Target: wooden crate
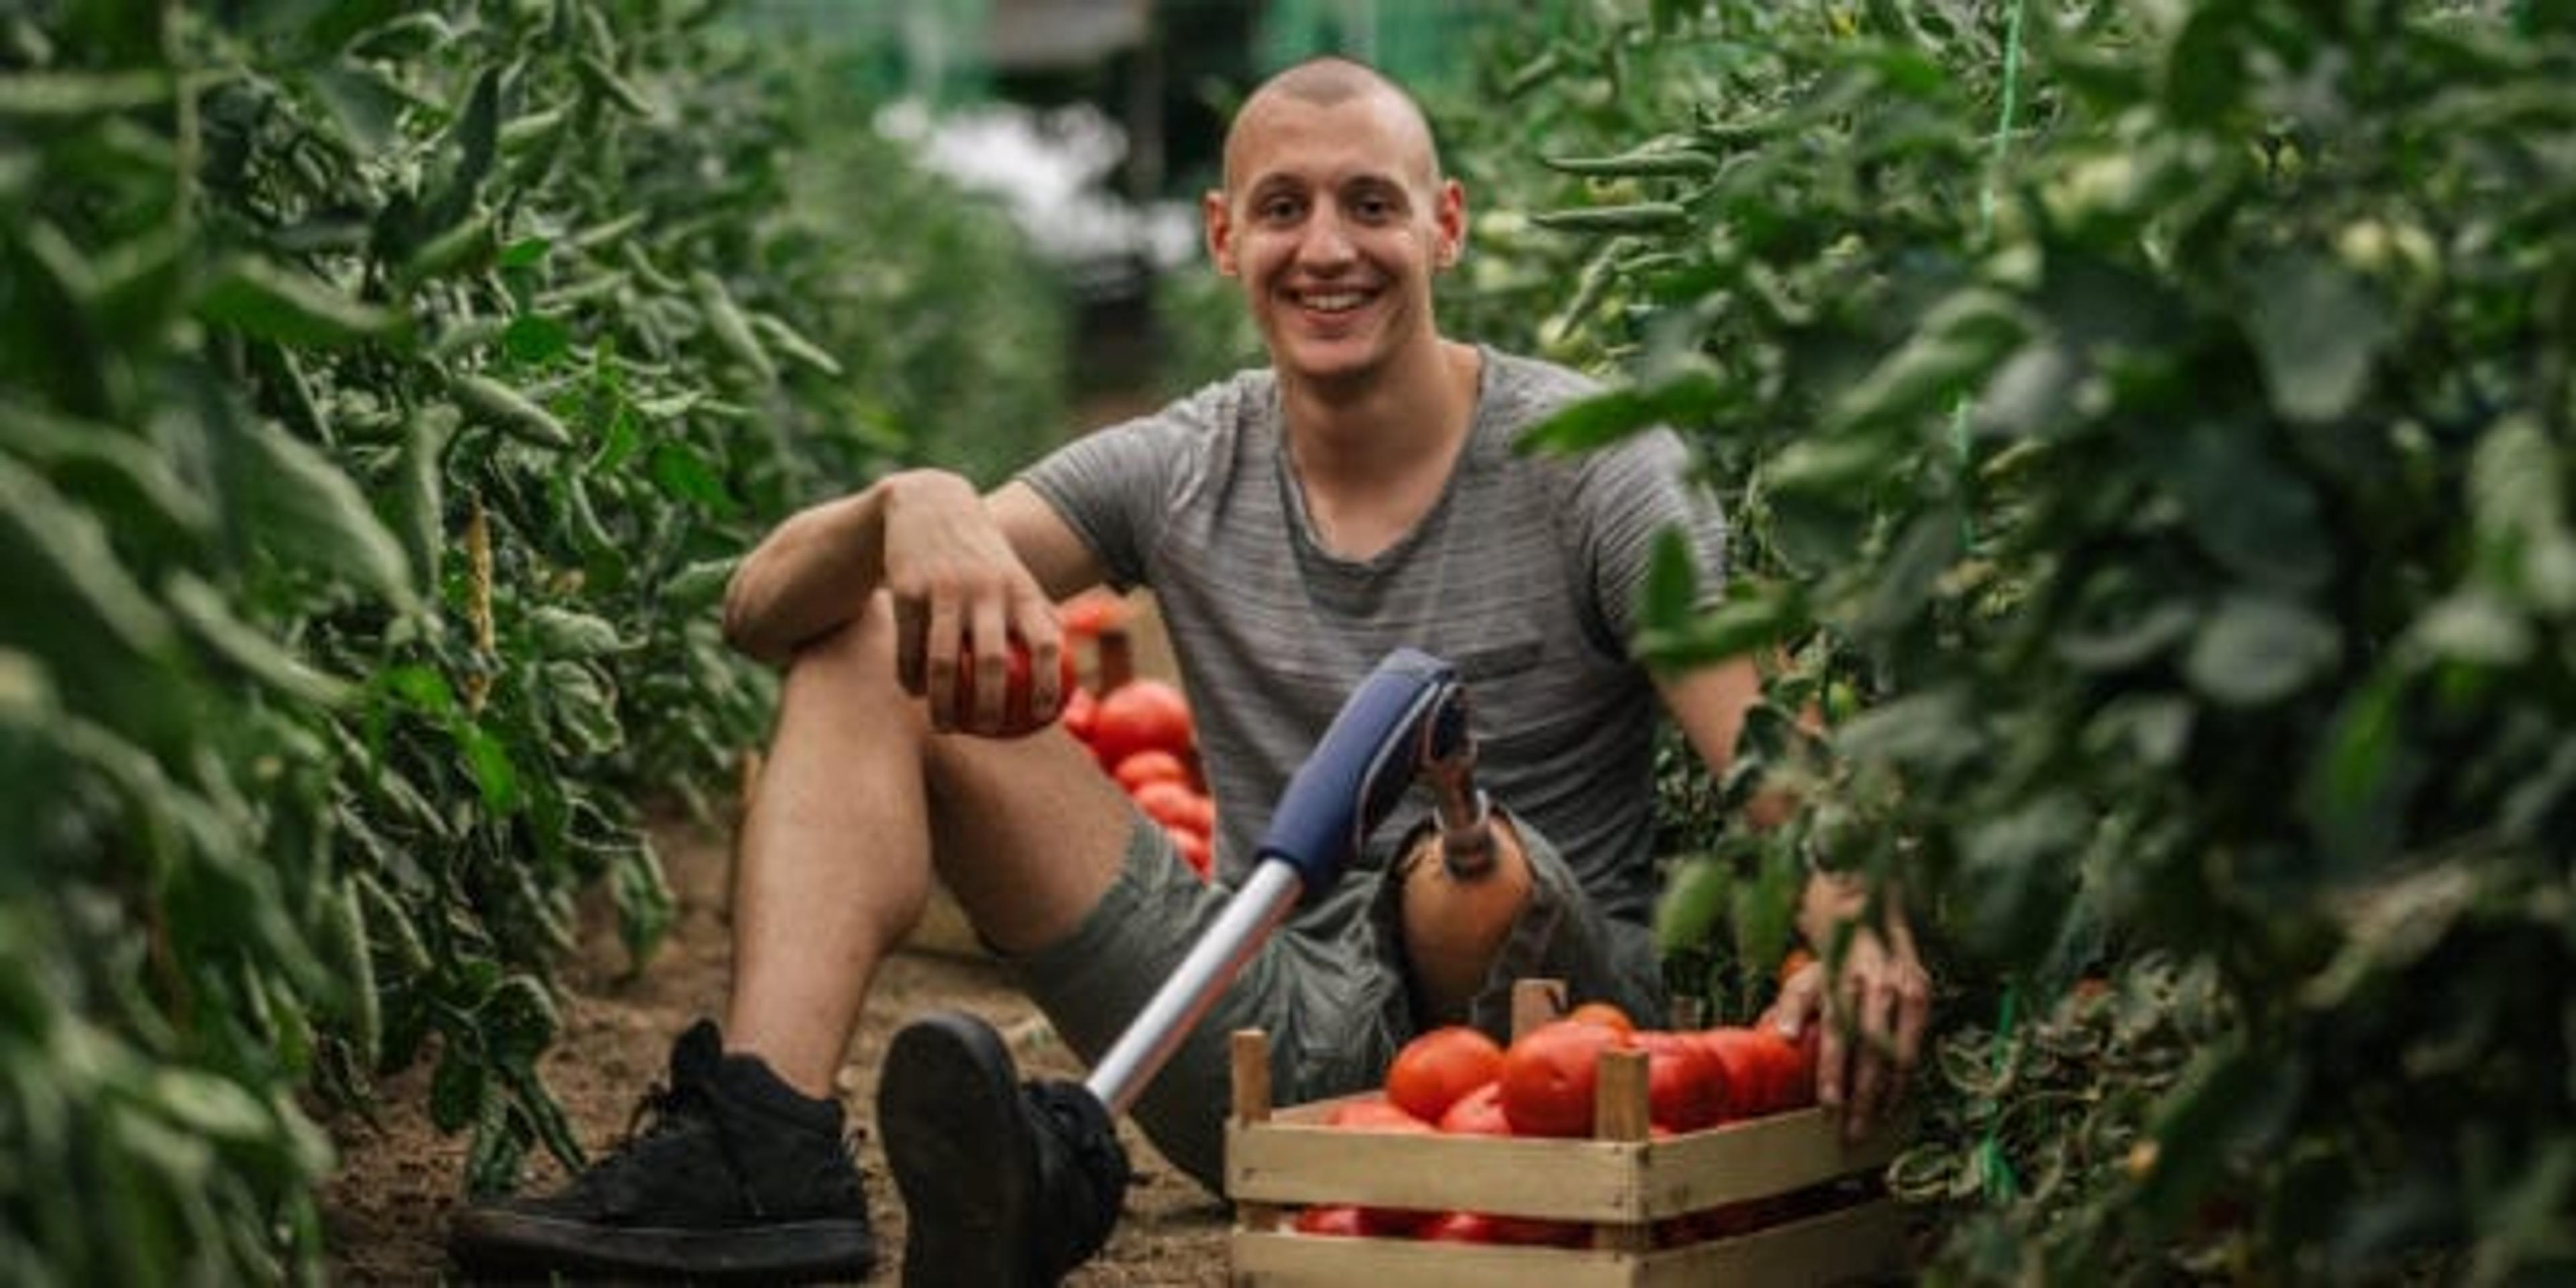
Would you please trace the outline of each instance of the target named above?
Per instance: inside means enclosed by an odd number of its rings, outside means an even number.
[[[1721,1205],[1782,1195],[1880,1171],[1896,1151],[1902,1129],[1887,1129],[1851,1146],[1823,1109],[1794,1111],[1661,1139],[1647,1138],[1647,1060],[1640,1052],[1610,1052],[1603,1059],[1595,1140],[1373,1133],[1323,1126],[1338,1100],[1272,1109],[1265,1036],[1249,1031],[1234,1036],[1235,1111],[1227,1132],[1226,1190],[1238,1213],[1228,1241],[1233,1284],[1262,1286],[1459,1285],[1469,1288],[1726,1288],[1731,1285],[1832,1285],[1903,1277],[1902,1219],[1893,1202],[1880,1196],[1728,1238],[1656,1248],[1654,1223]],[[1300,1234],[1288,1226],[1284,1207],[1341,1204],[1435,1211],[1471,1211],[1590,1224],[1591,1248],[1507,1246]]]

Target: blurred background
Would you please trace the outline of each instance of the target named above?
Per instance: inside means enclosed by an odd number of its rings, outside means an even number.
[[[959,187],[999,204],[1045,266],[1069,315],[1075,397],[1173,393],[1238,361],[1258,361],[1248,332],[1193,313],[1205,290],[1181,279],[1204,275],[1197,198],[1220,179],[1223,130],[1241,96],[1269,73],[1312,55],[1341,52],[1378,66],[1431,100],[1469,86],[1473,63],[1461,56],[1476,28],[1567,7],[1561,0],[950,0],[855,4],[817,0],[758,0],[741,11],[747,24],[823,58],[875,109],[870,126]],[[1192,326],[1226,333],[1214,344],[1168,347],[1173,330]]]

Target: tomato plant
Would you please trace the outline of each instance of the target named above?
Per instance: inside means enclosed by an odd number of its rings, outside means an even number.
[[[1469,126],[1536,180],[1486,207],[1495,286],[1573,280],[1532,341],[1617,377],[1614,388],[1533,432],[1530,447],[1578,451],[1655,422],[1684,432],[1739,535],[1723,601],[1703,604],[1692,569],[1668,556],[1648,593],[1646,651],[1669,664],[1751,654],[1771,670],[1726,782],[1676,786],[1704,848],[1676,865],[1660,926],[1686,980],[1754,1009],[1784,946],[1790,893],[1812,863],[1900,881],[1946,987],[1931,1129],[1899,1168],[1937,1237],[1936,1271],[1964,1282],[2560,1277],[2576,1201],[2563,1161],[2575,1147],[2557,984],[2576,964],[2559,922],[2576,802],[2564,730],[2576,724],[2576,533],[2567,512],[2576,258],[2561,151],[2576,104],[2576,28],[2563,6],[2195,0],[2165,6],[1715,4],[1576,7],[1495,36],[1490,75],[1519,105]],[[1768,783],[1794,783],[1801,808],[1767,835],[1724,826]],[[2056,1003],[2087,975],[2109,979],[2095,1010],[2062,1017]]]
[[[907,298],[1024,279],[999,216],[964,208],[925,233],[917,209],[941,191],[894,148],[845,123],[868,114],[703,4],[541,3],[138,6],[75,0],[14,9],[0,25],[0,722],[0,996],[0,1154],[0,1264],[35,1282],[310,1281],[322,1262],[313,1188],[332,1163],[315,1106],[364,1108],[376,1080],[426,1060],[433,1121],[473,1136],[464,1179],[478,1190],[509,1184],[532,1145],[581,1154],[537,1069],[559,1026],[550,983],[584,888],[600,887],[639,965],[673,914],[638,801],[672,799],[699,812],[765,727],[772,680],[724,651],[709,610],[735,555],[789,507],[965,443],[917,441],[912,422],[1048,425],[1050,401],[1046,304],[993,309],[972,340],[937,318],[899,338],[856,328]]]

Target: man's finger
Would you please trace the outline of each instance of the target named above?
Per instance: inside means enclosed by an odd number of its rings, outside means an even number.
[[[1896,991],[1891,981],[1880,980],[1871,982],[1863,991],[1864,1001],[1859,1009],[1852,1090],[1848,1101],[1849,1111],[1845,1121],[1845,1134],[1854,1141],[1867,1133],[1878,1110],[1885,1084],[1890,1050],[1889,1035],[1896,1003]]]
[[[926,608],[921,602],[890,596],[894,601],[897,682],[908,692],[918,696],[926,692],[925,655]]]
[[[1004,723],[1008,697],[1009,633],[1000,604],[978,603],[969,614],[971,658],[974,696],[973,709],[959,712],[960,722],[978,732],[997,732]]]
[[[955,701],[962,624],[953,604],[943,599],[934,599],[929,606],[923,638],[925,693],[931,725],[935,730],[946,731],[956,729],[959,716]]]
[[[1052,721],[1060,712],[1064,698],[1062,664],[1064,641],[1052,603],[1032,588],[1016,598],[1013,628],[1028,650],[1031,662],[1030,713],[1038,722]]]

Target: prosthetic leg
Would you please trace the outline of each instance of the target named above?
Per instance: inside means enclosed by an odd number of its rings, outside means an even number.
[[[1083,1083],[1019,1079],[1007,1047],[987,1023],[960,1013],[937,1013],[900,1029],[888,1049],[880,1082],[877,1125],[909,1214],[903,1282],[911,1288],[1037,1288],[1054,1284],[1104,1245],[1120,1213],[1130,1167],[1113,1127],[1224,990],[1306,893],[1329,888],[1419,774],[1436,789],[1445,852],[1468,862],[1490,851],[1488,811],[1474,784],[1464,695],[1450,666],[1416,650],[1400,649],[1386,657],[1347,702],[1287,789],[1256,852],[1254,868],[1231,902]]]

